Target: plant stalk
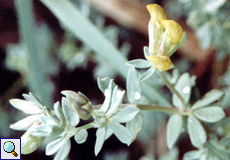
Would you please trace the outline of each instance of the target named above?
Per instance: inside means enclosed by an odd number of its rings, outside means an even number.
[[[173,113],[181,114],[181,112],[176,108],[162,106],[151,104],[153,105],[147,105],[131,104],[122,104],[118,107],[121,109],[124,108],[129,105],[133,105],[135,106],[141,110],[146,110],[158,112],[163,112],[169,114],[175,114]],[[94,105],[95,110],[96,109],[98,109],[102,106],[100,105]]]
[[[160,72],[158,72],[161,78],[164,82],[166,86],[170,89],[170,91],[176,95],[180,100],[182,104],[183,105],[179,108],[181,112],[183,112],[185,108],[185,102],[182,96],[181,95],[175,88],[168,80],[163,73],[159,71]]]

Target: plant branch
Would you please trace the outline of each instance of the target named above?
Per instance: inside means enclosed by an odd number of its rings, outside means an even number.
[[[180,111],[183,111],[185,108],[185,102],[182,96],[181,95],[175,88],[168,80],[163,73],[159,71],[160,72],[158,72],[161,78],[164,82],[165,84],[171,91],[173,93],[179,98],[182,104],[181,109],[180,107]]]
[[[179,110],[176,108],[174,108],[162,106],[151,104],[153,105],[149,105],[133,104],[122,104],[118,107],[121,109],[124,108],[129,105],[133,105],[135,106],[141,110],[146,110],[158,112],[162,112],[170,114],[177,113],[177,114],[181,114]],[[98,109],[102,106],[100,105],[94,105],[94,109]]]

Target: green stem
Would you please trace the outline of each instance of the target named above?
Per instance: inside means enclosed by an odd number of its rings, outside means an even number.
[[[94,127],[96,125],[94,124],[96,123],[92,122],[90,123],[89,123],[80,127],[77,127],[76,129],[76,133],[82,129],[86,129],[86,130]]]
[[[182,104],[181,109],[180,107],[180,111],[183,111],[185,108],[185,102],[182,96],[181,95],[175,88],[168,80],[163,73],[159,71],[160,72],[158,72],[161,78],[164,82],[165,84],[171,91],[173,93],[179,98]]]
[[[162,106],[151,104],[153,105],[148,105],[132,104],[122,104],[118,107],[121,109],[124,108],[129,105],[133,105],[135,106],[141,110],[146,110],[158,112],[162,112],[170,114],[175,114],[173,113],[181,114],[181,113],[177,108],[173,108]],[[102,106],[100,105],[94,105],[94,109],[98,109]]]
[[[153,105],[137,105],[135,106],[141,110],[146,110],[158,112],[162,112],[170,114],[174,114],[175,113],[180,114],[180,111],[176,108],[171,108],[163,106]]]

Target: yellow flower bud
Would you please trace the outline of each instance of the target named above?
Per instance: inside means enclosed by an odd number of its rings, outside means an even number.
[[[165,71],[170,69],[174,67],[172,66],[174,66],[169,57],[161,55],[155,55],[153,56],[146,56],[146,58],[152,62],[155,68],[161,71]]]
[[[159,21],[166,20],[167,18],[165,11],[162,9],[162,7],[156,4],[150,4],[146,6],[146,7],[150,14],[151,18],[151,20],[155,21]]]
[[[169,43],[175,44],[179,43],[182,37],[183,31],[180,25],[174,21],[172,20],[162,20],[161,22],[162,26],[164,26],[168,39],[171,42]]]
[[[165,12],[162,8],[162,7],[156,4],[151,4],[147,5],[147,7],[148,12],[149,11],[151,18],[149,22],[148,30],[149,32],[149,52],[145,53],[145,57],[150,61],[152,62],[155,68],[161,71],[165,71],[174,67],[174,66],[169,57],[170,57],[183,42],[185,39],[185,34],[183,30],[179,24],[172,20],[167,20],[167,17]]]

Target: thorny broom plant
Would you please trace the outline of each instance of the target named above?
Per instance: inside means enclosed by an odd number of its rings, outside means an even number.
[[[192,145],[198,149],[186,153],[183,159],[190,160],[196,159],[205,160],[228,160],[230,155],[229,148],[229,136],[223,134],[219,134],[216,128],[208,128],[206,123],[215,123],[225,118],[225,113],[218,102],[223,96],[223,92],[219,90],[214,89],[204,95],[201,99],[191,102],[192,89],[195,85],[196,76],[191,76],[187,73],[180,75],[169,75],[166,71],[175,67],[170,58],[170,57],[185,40],[185,33],[179,24],[172,20],[168,20],[165,12],[158,4],[149,4],[147,7],[151,17],[148,28],[149,32],[149,46],[144,48],[144,54],[147,60],[137,59],[127,62],[129,69],[127,77],[127,91],[128,102],[123,103],[123,99],[125,95],[125,91],[120,89],[111,78],[98,78],[98,87],[103,93],[105,97],[103,104],[99,105],[95,105],[81,92],[77,93],[69,90],[62,91],[63,96],[61,102],[56,102],[53,106],[53,110],[44,105],[31,93],[23,95],[26,100],[16,99],[10,100],[10,103],[16,108],[29,115],[29,116],[11,125],[12,129],[26,131],[22,137],[22,154],[29,154],[35,151],[45,139],[51,140],[46,147],[46,155],[55,155],[54,159],[58,160],[65,159],[69,154],[71,147],[70,138],[74,137],[75,141],[79,144],[83,143],[87,140],[88,134],[88,130],[92,128],[96,129],[95,155],[98,155],[102,148],[105,141],[113,134],[123,143],[129,145],[137,138],[137,134],[142,130],[143,120],[142,110],[154,111],[167,113],[169,117],[167,124],[167,146],[171,150],[183,132],[188,133]],[[162,105],[161,102],[151,103],[145,102],[144,83],[157,74],[172,93],[172,103],[170,106]],[[86,121],[85,125],[79,125],[80,120]],[[147,96],[155,98],[149,91]],[[141,74],[140,70],[147,70]]]

